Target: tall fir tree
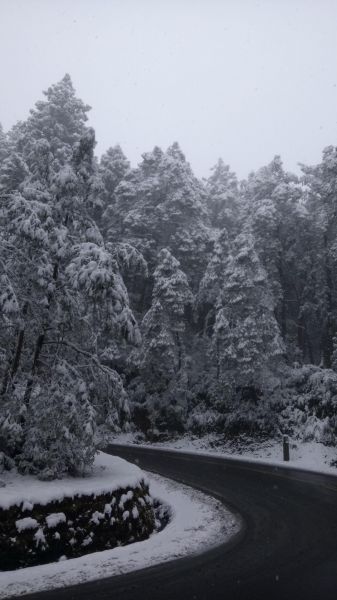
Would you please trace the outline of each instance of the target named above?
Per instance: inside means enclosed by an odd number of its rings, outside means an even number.
[[[226,228],[231,237],[236,237],[239,217],[239,193],[237,177],[234,172],[230,171],[230,167],[220,158],[216,164],[212,169],[212,174],[207,180],[206,185],[207,201],[212,227],[220,229]]]
[[[337,240],[336,231],[337,219],[336,215],[337,179],[337,148],[329,145],[323,152],[322,163],[313,167],[302,166],[304,173],[304,182],[306,186],[306,206],[310,223],[311,241],[314,256],[310,264],[311,268],[310,273],[311,284],[310,288],[311,296],[316,299],[316,311],[320,316],[319,326],[315,332],[320,342],[319,347],[321,362],[324,367],[332,367],[333,341],[337,331],[337,310],[336,295],[337,289],[335,284],[337,271]]]
[[[227,395],[232,397],[237,395],[241,398],[251,395],[258,397],[267,389],[273,369],[281,359],[284,350],[278,326],[274,314],[275,304],[268,283],[267,274],[261,264],[255,249],[253,237],[248,234],[241,234],[234,240],[233,253],[224,275],[224,282],[218,301],[211,350],[214,357],[216,369],[216,378],[222,389],[227,390]]]
[[[231,244],[228,237],[227,229],[223,228],[218,234],[215,241],[212,254],[203,276],[200,282],[198,293],[196,299],[196,308],[199,324],[207,335],[209,335],[214,324],[216,307],[220,292],[224,284],[224,279],[228,263],[231,257]]]
[[[180,262],[189,279],[191,285],[195,289],[202,275],[210,244],[204,188],[194,175],[179,146],[175,143],[164,153],[158,146],[151,153],[145,153],[138,169],[129,174],[116,190],[116,207],[120,220],[119,230],[121,236],[139,249],[147,260],[151,270],[155,266],[158,251],[162,248],[168,248]]]
[[[313,356],[309,326],[309,322],[314,320],[314,309],[310,305],[307,289],[308,266],[305,262],[310,262],[310,255],[303,257],[303,247],[310,251],[310,240],[307,235],[308,221],[303,201],[303,187],[295,175],[285,172],[280,157],[276,156],[270,164],[251,174],[248,179],[242,186],[242,202],[245,213],[244,224],[252,232],[256,241],[256,248],[263,265],[267,272],[276,303],[276,313],[278,322],[287,345],[289,357],[305,360]]]
[[[187,392],[186,351],[184,341],[184,336],[186,329],[186,310],[193,301],[193,297],[186,276],[180,268],[180,264],[167,249],[163,249],[159,254],[157,267],[154,272],[154,284],[152,305],[144,317],[142,324],[143,341],[140,352],[140,372],[143,378],[145,395],[150,414],[154,423],[161,428],[167,428],[182,427],[186,416],[187,400]]]
[[[130,169],[130,164],[119,145],[110,148],[102,155],[99,166],[99,172],[102,180],[103,190],[101,195],[102,205],[96,215],[96,219],[105,235],[105,239],[115,240],[116,221],[118,220],[118,216],[116,212],[116,201],[115,192],[119,184],[125,179],[127,174]]]
[[[128,296],[116,260],[105,246],[98,228],[92,218],[92,209],[101,190],[94,150],[95,139],[93,130],[85,126],[87,107],[76,97],[70,78],[66,77],[47,91],[47,101],[38,102],[27,121],[18,128],[12,138],[12,153],[9,160],[17,156],[25,166],[23,177],[17,182],[15,170],[5,169],[8,193],[2,203],[0,240],[3,251],[0,267],[1,334],[1,346],[3,353],[1,395],[0,436],[2,449],[14,456],[20,470],[40,471],[45,476],[58,476],[68,470],[81,469],[92,462],[95,448],[95,420],[111,422],[118,416],[124,421],[128,411],[121,379],[117,372],[100,360],[111,337],[139,342],[136,323],[129,307]],[[68,430],[67,442],[56,444],[50,426],[57,404],[63,396],[71,409],[60,407],[59,418],[64,418],[64,431]],[[47,404],[46,412],[41,412],[44,396]],[[66,456],[74,455],[72,462]]]

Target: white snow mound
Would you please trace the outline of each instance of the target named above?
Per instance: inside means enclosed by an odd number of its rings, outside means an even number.
[[[84,495],[109,493],[121,488],[137,487],[142,480],[148,483],[144,474],[138,467],[116,456],[110,456],[100,452],[96,457],[92,473],[85,478],[77,478],[69,477],[58,480],[46,482],[39,481],[36,477],[9,472],[2,473],[2,477],[6,485],[1,491],[0,498],[0,508],[7,509],[11,506],[15,505],[19,506],[23,503],[31,510],[34,504],[45,505],[53,501],[60,501],[67,497],[71,497]]]

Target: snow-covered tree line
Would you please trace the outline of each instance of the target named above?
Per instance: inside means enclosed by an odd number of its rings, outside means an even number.
[[[87,124],[88,107],[77,98],[69,75],[48,89],[24,122],[19,122],[7,134],[0,128],[0,449],[4,462],[15,463],[22,472],[38,472],[44,477],[54,477],[66,472],[79,472],[91,464],[96,448],[105,432],[134,425],[149,435],[162,431],[214,428],[232,434],[242,431],[272,433],[283,421],[276,416],[289,408],[292,396],[284,392],[309,369],[300,366],[312,363],[316,379],[324,375],[324,401],[315,400],[334,440],[334,371],[337,367],[337,239],[336,218],[337,188],[337,149],[326,148],[320,165],[304,168],[302,178],[285,171],[279,157],[241,182],[220,159],[206,181],[196,178],[177,143],[164,151],[157,147],[144,155],[138,167],[133,169],[119,146],[112,147],[98,160],[95,154],[95,133]],[[313,370],[300,384],[312,388]]]

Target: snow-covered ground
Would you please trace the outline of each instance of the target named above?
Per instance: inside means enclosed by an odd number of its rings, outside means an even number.
[[[146,480],[150,483],[150,494],[170,506],[171,522],[159,533],[154,533],[148,540],[109,550],[90,554],[78,558],[40,566],[26,568],[15,571],[0,572],[0,598],[4,599],[17,595],[57,588],[129,572],[135,570],[188,555],[199,553],[210,547],[227,540],[240,530],[240,519],[228,511],[220,502],[198,491],[153,474],[146,474]],[[95,474],[95,483],[88,477],[88,484],[92,490],[97,485],[100,492],[108,485],[105,478],[111,482],[110,475],[114,472],[116,476],[116,487],[133,485],[140,477],[144,478],[141,470],[117,457],[112,457],[101,453],[98,459],[98,467],[104,467]],[[24,496],[36,501],[37,489],[31,489]],[[64,494],[67,483],[56,482],[55,485],[60,487],[59,494]],[[131,475],[126,483],[128,468]],[[39,483],[41,495],[43,485]]]
[[[191,436],[187,435],[173,440],[145,444],[154,447],[212,454],[227,456],[234,458],[242,458],[270,463],[278,465],[293,467],[333,474],[337,475],[337,448],[325,446],[317,441],[307,442],[289,439],[290,449],[290,462],[283,462],[283,455],[282,440],[271,440],[260,442],[243,440],[235,444],[229,441],[225,441],[219,435],[210,434],[202,437]],[[117,435],[112,441],[115,443],[144,445],[144,441],[140,441],[137,435],[130,433]]]
[[[23,476],[11,471],[5,471],[0,475],[1,481],[0,507],[5,509],[13,505],[20,505],[24,501],[26,509],[33,508],[34,503],[45,505],[52,501],[60,501],[67,497],[84,494],[89,495],[93,493],[100,494],[112,492],[118,489],[129,487],[137,487],[142,480],[148,483],[147,477],[138,467],[118,457],[112,457],[100,452],[96,457],[92,473],[84,478],[67,477],[62,479],[48,482],[43,482],[32,476]]]

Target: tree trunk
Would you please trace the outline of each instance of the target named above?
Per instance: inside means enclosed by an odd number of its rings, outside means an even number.
[[[181,340],[179,332],[176,332],[175,338],[176,336],[176,341],[178,352],[178,372],[180,372],[182,365],[182,347]]]
[[[34,376],[39,365],[40,356],[45,339],[45,331],[38,336],[36,344],[34,355],[31,372],[30,376],[28,380],[25,392],[24,399],[24,403],[28,408],[33,387],[34,380]]]
[[[9,379],[11,380],[12,384],[19,367],[21,359],[24,340],[25,334],[25,325],[24,318],[27,314],[28,310],[28,301],[24,305],[22,313],[23,315],[23,322],[18,334],[17,342],[13,360],[11,368],[10,365],[6,372],[1,392],[1,395],[4,395],[7,391],[8,387]]]
[[[25,333],[25,327],[23,322],[23,325],[19,333],[18,338],[16,350],[11,370],[11,375],[12,381],[19,367],[21,359]],[[28,303],[26,302],[23,308],[23,316],[24,318],[27,314],[28,308]]]
[[[306,328],[305,330],[307,346],[308,350],[309,360],[311,364],[314,364],[315,360],[314,359],[314,355],[312,345]]]
[[[304,348],[305,330],[304,326],[303,317],[299,315],[297,322],[297,345],[301,352],[303,357],[304,357]]]
[[[325,292],[326,312],[326,317],[323,328],[322,337],[322,352],[323,364],[325,368],[331,368],[331,361],[333,350],[334,325],[332,317],[332,291],[333,287],[331,270],[328,255],[328,241],[327,234],[324,235],[325,259],[325,282],[326,288]]]
[[[34,377],[40,362],[40,356],[45,339],[46,333],[48,326],[48,322],[44,326],[42,331],[39,335],[36,342],[31,372],[27,382],[26,388],[24,396],[24,404],[28,407],[30,400],[34,382]],[[55,263],[53,271],[53,280],[56,281],[58,277],[59,268],[57,263]],[[49,314],[50,307],[52,299],[52,292],[48,296],[47,314]]]
[[[278,268],[281,290],[282,296],[280,302],[280,327],[282,336],[285,341],[287,333],[287,304],[285,299],[286,289],[284,273],[282,258],[280,254],[278,262]]]

